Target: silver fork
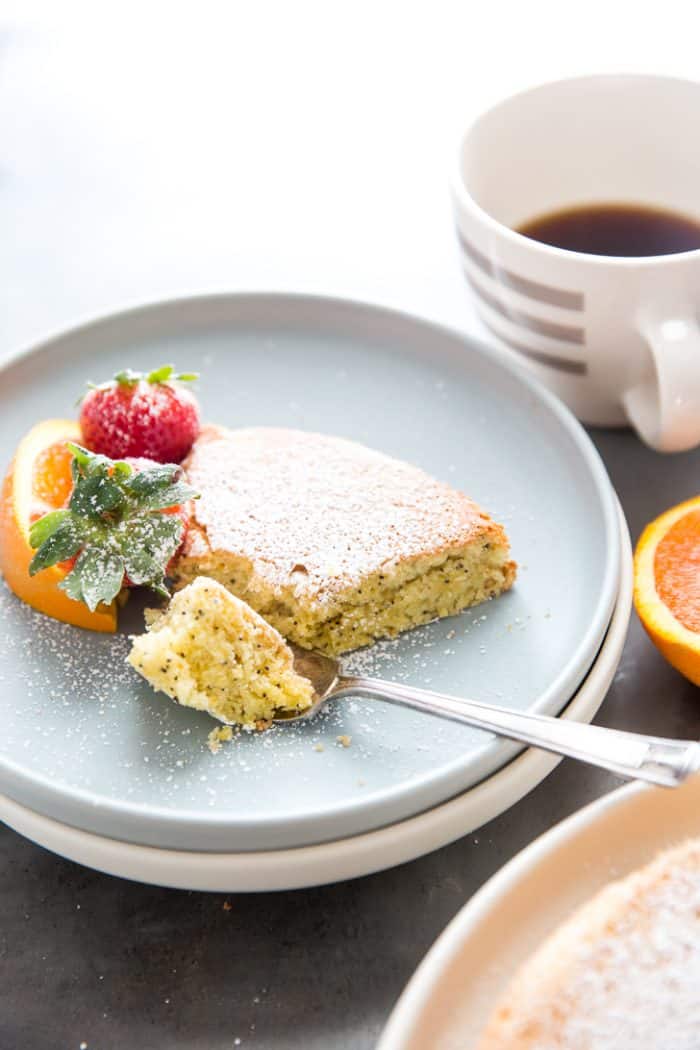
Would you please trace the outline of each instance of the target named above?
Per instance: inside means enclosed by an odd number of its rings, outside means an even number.
[[[678,786],[691,774],[700,770],[700,744],[695,741],[653,737],[540,715],[520,712],[465,699],[448,696],[411,686],[358,676],[342,675],[339,661],[292,645],[296,671],[312,683],[315,694],[314,704],[301,714],[280,712],[274,720],[276,724],[306,721],[314,717],[327,702],[353,695],[372,697],[433,714],[561,755],[573,758],[608,770],[622,777],[641,780],[668,787]]]

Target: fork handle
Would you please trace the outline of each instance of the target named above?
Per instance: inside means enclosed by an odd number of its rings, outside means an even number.
[[[461,699],[406,685],[361,677],[344,676],[339,681],[333,696],[352,694],[374,697],[436,715],[564,756],[570,757],[608,770],[624,778],[641,780],[668,787],[679,785],[692,773],[700,770],[700,744],[694,741],[653,737],[542,715],[521,712],[465,699]]]

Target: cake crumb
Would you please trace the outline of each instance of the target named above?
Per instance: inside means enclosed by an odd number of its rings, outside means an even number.
[[[207,711],[223,723],[245,725],[259,730],[268,728],[278,709],[297,712],[311,707],[313,695],[311,683],[294,671],[292,653],[282,636],[245,603],[228,591],[220,582],[199,575],[194,581],[175,593],[169,606],[144,634],[132,637],[132,647],[127,659],[131,666],[158,691],[166,694],[184,706]]]
[[[336,737],[336,741],[344,748],[349,748],[351,744],[352,737],[346,734],[341,734]]]
[[[451,640],[455,637],[456,633],[456,630],[452,629],[447,633],[446,638],[447,640]]]
[[[211,753],[215,754],[221,750],[223,742],[231,741],[233,734],[233,728],[229,725],[223,725],[214,729],[208,734],[207,741],[207,745]]]
[[[223,903],[222,908],[224,911],[229,912],[232,910],[232,905],[229,900],[225,900]]]
[[[323,744],[319,743],[317,743],[313,745],[313,750],[317,752],[323,752],[324,748]]]

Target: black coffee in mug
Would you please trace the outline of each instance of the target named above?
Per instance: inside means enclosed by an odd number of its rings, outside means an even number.
[[[517,232],[542,243],[571,251],[606,256],[636,257],[665,255],[700,249],[700,221],[678,212],[642,205],[608,203],[576,206],[538,217],[517,228]]]

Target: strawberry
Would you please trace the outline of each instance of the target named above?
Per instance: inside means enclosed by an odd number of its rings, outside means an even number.
[[[68,444],[73,455],[72,468],[74,487],[67,508],[53,511],[36,521],[30,528],[30,544],[37,550],[29,568],[30,576],[54,564],[74,560],[71,571],[59,585],[73,599],[83,601],[92,612],[101,603],[109,604],[125,585],[146,586],[162,597],[169,597],[165,581],[169,565],[181,545],[187,526],[186,503],[197,495],[181,478],[181,470],[176,464],[140,463],[137,467],[125,461],[115,461],[101,455],[95,455],[78,445]]]
[[[82,401],[79,419],[85,444],[89,450],[116,459],[131,457],[146,458],[161,463],[179,463],[187,455],[199,432],[199,406],[194,396],[178,383],[198,378],[195,373],[175,374],[172,366],[164,366],[147,374],[126,370],[117,374],[112,381],[91,388]]]

